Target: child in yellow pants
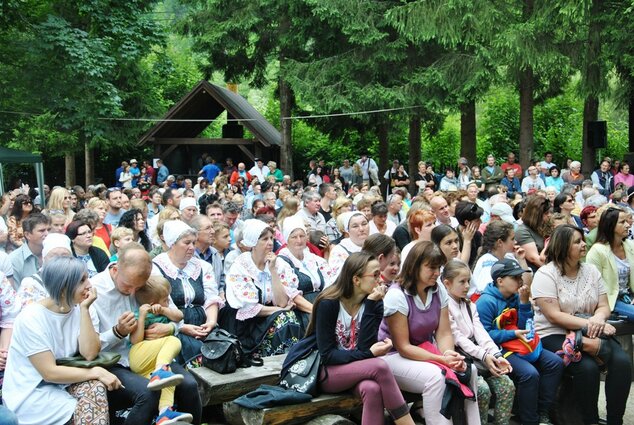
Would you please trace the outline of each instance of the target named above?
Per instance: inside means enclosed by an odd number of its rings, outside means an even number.
[[[169,298],[171,287],[168,281],[161,276],[151,276],[144,287],[138,290],[135,295],[140,306],[136,314],[138,322],[136,330],[130,334],[131,347],[129,357],[131,370],[140,375],[149,378],[148,389],[161,391],[159,402],[159,414],[156,420],[156,425],[166,425],[178,422],[191,422],[193,418],[192,414],[179,412],[173,409],[175,386],[181,383],[184,379],[183,375],[171,373],[170,365],[180,352],[181,348],[180,340],[173,336],[169,336],[152,340],[145,340],[145,329],[155,323],[169,323],[173,321],[177,322],[183,319],[183,313],[175,308],[169,308]]]

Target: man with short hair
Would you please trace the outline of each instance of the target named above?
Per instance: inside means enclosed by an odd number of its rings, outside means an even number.
[[[446,200],[443,196],[435,195],[437,196],[432,197],[430,203],[431,208],[437,219],[436,224],[437,225],[445,224],[450,226],[455,229],[457,228],[459,224],[456,218],[451,216],[448,204]]]
[[[169,175],[169,171],[167,167],[163,163],[162,159],[158,159],[157,164],[158,170],[156,178],[156,184],[160,186],[164,184],[167,179]]]
[[[207,157],[205,166],[198,172],[199,177],[204,174],[204,177],[208,179],[209,185],[213,183],[217,175],[221,172],[220,168],[216,165],[211,157]]]
[[[392,237],[393,233],[397,226],[394,222],[388,219],[388,207],[383,201],[377,201],[372,204],[371,209],[372,218],[369,222],[369,235],[380,233]]]
[[[233,162],[232,158],[228,157],[225,161],[225,166],[223,169],[223,174],[229,177],[231,176],[233,172],[237,170],[236,166],[233,163]]]
[[[140,170],[138,166],[138,163],[136,159],[132,159],[130,162],[130,169],[129,171],[132,177],[132,179],[131,183],[132,187],[136,187],[138,183],[138,181],[140,174]]]
[[[507,161],[501,164],[501,169],[505,174],[507,169],[514,169],[515,171],[515,176],[522,176],[522,168],[520,164],[516,162],[516,157],[514,153],[513,152],[509,152],[507,156]]]
[[[42,265],[42,255],[43,243],[50,229],[51,223],[49,216],[39,213],[32,213],[22,221],[22,225],[25,241],[22,246],[12,252],[9,257],[13,270],[13,277],[16,288],[20,286],[23,278],[30,276],[36,273]]]
[[[312,230],[317,230],[325,233],[326,226],[326,222],[323,215],[319,211],[321,204],[321,197],[318,192],[308,191],[303,194],[302,198],[303,204],[303,208],[298,211],[295,215],[301,218],[310,226]]]
[[[210,218],[212,222],[215,221],[224,221],[224,215],[222,206],[219,203],[215,202],[206,206],[206,215]]]
[[[601,195],[608,196],[613,192],[614,188],[613,177],[610,171],[610,162],[606,160],[603,160],[600,165],[599,169],[595,170],[591,175],[591,179],[595,188],[598,190]]]
[[[223,209],[223,221],[230,227],[231,243],[235,243],[234,232],[239,228],[240,228],[243,222],[240,220],[238,218],[242,211],[242,207],[231,201],[224,204]]]
[[[182,197],[182,193],[177,189],[169,188],[165,190],[162,196],[162,202],[164,206],[172,206],[177,209],[180,209],[180,204]]]
[[[487,155],[487,165],[481,169],[481,174],[488,193],[493,188],[499,184],[504,176],[504,174],[501,167],[497,166],[495,163],[495,157],[492,155]]]
[[[113,351],[121,355],[120,362],[108,369],[122,382],[122,388],[107,395],[111,412],[131,408],[125,420],[124,425],[149,424],[157,415],[160,391],[152,391],[147,388],[149,380],[129,370],[129,349],[128,337],[141,323],[137,323],[134,312],[139,306],[134,296],[135,292],[144,286],[152,271],[152,263],[149,255],[139,243],[132,242],[121,249],[118,254],[118,261],[102,272],[91,278],[92,287],[96,289],[98,296],[90,307],[90,314],[94,328],[100,335],[101,349],[105,351]],[[193,423],[200,423],[202,414],[202,406],[195,378],[179,364],[174,362],[169,365],[173,373],[184,375],[183,382],[175,387],[175,403],[181,411],[193,414]],[[154,340],[175,334],[180,324],[172,323],[154,323],[145,330],[145,340]],[[173,304],[170,299],[170,308],[176,308]]]
[[[268,166],[264,165],[263,160],[259,158],[255,158],[255,163],[253,167],[249,170],[250,176],[257,177],[260,182],[264,182],[270,171]]]
[[[108,204],[108,211],[103,221],[104,224],[109,224],[113,226],[113,227],[117,227],[121,218],[126,211],[126,210],[122,208],[122,193],[120,189],[116,188],[111,188],[106,191],[106,201]]]
[[[387,220],[391,222],[397,227],[405,218],[406,214],[401,212],[403,205],[403,197],[399,194],[394,194],[388,196],[387,202]]]
[[[380,184],[378,177],[378,167],[376,163],[373,159],[368,157],[368,152],[363,152],[360,158],[357,162],[361,168],[363,174],[363,179],[364,183],[370,183],[370,179],[376,185]]]
[[[153,167],[151,162],[147,159],[143,159],[143,166],[145,167],[147,176],[149,176],[149,180],[151,185],[156,184],[156,171]]]
[[[552,152],[548,151],[544,153],[544,161],[541,161],[540,166],[541,170],[546,174],[546,171],[551,170],[549,169],[555,166],[555,164],[551,161],[553,160],[553,156]]]
[[[319,195],[321,196],[319,212],[322,214],[326,223],[332,218],[331,207],[337,197],[337,193],[334,185],[330,183],[322,183],[319,187]]]

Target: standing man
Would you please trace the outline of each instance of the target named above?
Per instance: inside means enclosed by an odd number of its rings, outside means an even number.
[[[337,193],[334,185],[330,183],[322,183],[319,188],[319,195],[321,196],[319,213],[321,213],[326,223],[332,218],[331,207],[337,197]]]
[[[246,171],[246,167],[244,163],[240,162],[238,166],[237,170],[232,173],[230,177],[230,183],[231,185],[235,185],[239,177],[242,177],[244,180],[246,185],[250,184],[250,183],[252,179],[252,175],[248,172]]]
[[[394,159],[391,168],[384,173],[384,179],[387,183],[386,188],[386,199],[392,192],[395,186],[395,179],[398,173],[398,169],[400,164],[398,159]]]
[[[368,152],[363,152],[360,158],[357,162],[361,168],[363,175],[363,179],[364,183],[370,183],[370,180],[372,180],[373,184],[378,185],[380,184],[378,177],[378,166],[374,160],[368,157]]]
[[[501,169],[505,174],[507,169],[514,169],[515,173],[513,174],[516,176],[522,176],[522,170],[523,172],[521,165],[516,162],[516,157],[514,153],[513,152],[509,152],[507,156],[507,161],[501,164]]]
[[[259,158],[255,158],[255,165],[249,170],[250,176],[257,177],[260,182],[264,182],[270,171],[268,166],[264,165],[263,161]]]
[[[139,306],[134,296],[135,292],[144,286],[152,271],[152,263],[149,255],[140,244],[134,242],[127,245],[119,251],[118,261],[102,272],[91,278],[91,283],[99,295],[89,309],[93,325],[99,334],[102,350],[113,351],[121,355],[119,363],[108,369],[122,382],[121,388],[108,394],[109,408],[113,411],[131,408],[125,420],[124,425],[150,424],[156,416],[161,391],[150,391],[147,387],[149,380],[131,371],[129,367],[129,345],[127,337],[141,324],[137,323],[134,312]],[[202,406],[195,378],[179,364],[174,362],[170,366],[173,373],[184,375],[184,381],[175,387],[175,396],[174,400],[180,411],[192,414],[194,423],[201,423]],[[151,341],[176,333],[178,324],[172,322],[151,324],[145,332],[146,340]],[[171,301],[170,308],[176,308]]]
[[[157,164],[158,170],[156,178],[156,183],[158,186],[162,186],[165,182],[169,175],[169,171],[168,169],[164,164],[162,159],[158,159],[160,160],[157,160]]]
[[[43,243],[50,229],[51,222],[49,217],[40,213],[33,213],[28,216],[22,221],[22,225],[25,241],[20,247],[9,254],[9,259],[13,269],[13,277],[16,288],[19,288],[23,278],[28,277],[36,273],[42,265],[42,255]]]
[[[132,182],[131,180],[132,187],[137,187],[138,181],[140,174],[140,170],[138,166],[138,163],[136,159],[131,159],[130,164],[130,173],[132,177]]]
[[[146,174],[149,176],[149,180],[151,185],[156,184],[156,172],[154,168],[152,166],[150,161],[146,159],[144,160],[143,161],[143,166],[144,166],[146,170]]]
[[[221,171],[219,167],[215,164],[212,158],[209,156],[205,159],[206,163],[205,165],[198,173],[199,176],[204,174],[205,179],[206,178],[210,185],[213,184],[216,177]]]
[[[351,187],[350,186],[352,182],[353,174],[353,168],[350,164],[350,162],[347,158],[343,162],[343,167],[342,165],[339,169],[341,177],[343,178],[345,182],[347,187]]]
[[[223,174],[229,177],[231,176],[233,172],[237,170],[236,166],[233,163],[232,158],[227,158],[226,161],[225,166],[223,169]]]
[[[106,201],[108,204],[108,211],[104,219],[103,224],[109,224],[114,227],[117,227],[121,218],[126,211],[126,210],[122,208],[122,195],[121,191],[117,188],[111,188],[106,191]]]

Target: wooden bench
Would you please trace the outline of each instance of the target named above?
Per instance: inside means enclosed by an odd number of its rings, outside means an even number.
[[[228,374],[221,374],[204,367],[197,368],[190,371],[196,380],[197,380],[203,406],[218,405],[232,400],[255,389],[262,384],[275,385],[278,381],[283,361],[286,354],[264,358],[264,365],[260,367],[239,368],[234,373]]]
[[[331,425],[345,423],[346,420],[335,414],[349,414],[361,408],[362,403],[360,399],[348,393],[340,394],[324,394],[305,403],[256,410],[243,408],[232,402],[224,402],[223,409],[225,418],[230,425],[256,425],[293,424],[306,423],[311,419],[328,414],[329,418],[321,421],[321,423]]]
[[[634,323],[626,321],[614,323],[616,330],[616,335],[615,337],[621,345],[623,349],[628,355],[628,356],[634,365],[634,349],[632,337],[634,333]],[[634,368],[633,370],[632,377],[632,381],[634,381]]]

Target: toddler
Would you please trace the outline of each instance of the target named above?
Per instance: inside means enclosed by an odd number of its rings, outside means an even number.
[[[175,335],[152,340],[145,340],[145,329],[155,323],[163,323],[178,322],[183,319],[183,314],[179,309],[169,307],[169,299],[171,287],[168,281],[162,276],[151,276],[144,287],[138,290],[135,295],[140,307],[135,313],[138,323],[135,331],[130,334],[130,341],[132,345],[129,355],[130,367],[133,372],[150,379],[147,387],[151,390],[161,390],[159,402],[159,414],[156,420],[156,425],[163,425],[172,424],[179,421],[190,422],[194,419],[191,414],[178,412],[173,409],[174,397],[174,387],[183,381],[183,375],[171,373],[170,365],[180,352],[181,348],[181,341]]]
[[[134,237],[133,230],[129,228],[125,227],[116,227],[112,232],[110,236],[111,240],[111,252],[113,252],[110,258],[110,262],[116,262],[118,259],[118,251],[122,248],[129,243],[134,241]]]

